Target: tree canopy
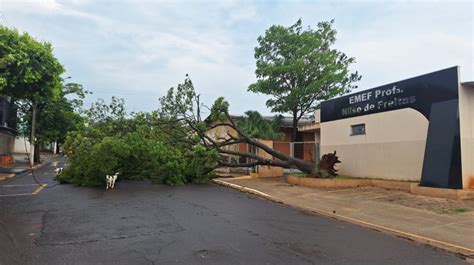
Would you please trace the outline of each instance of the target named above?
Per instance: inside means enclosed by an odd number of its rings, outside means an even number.
[[[257,81],[249,86],[248,91],[272,96],[266,103],[272,112],[283,113],[291,113],[293,120],[293,141],[295,141],[298,121],[306,114],[314,111],[318,106],[320,102],[348,92],[355,87],[354,83],[362,77],[356,72],[350,73],[349,66],[354,63],[355,59],[332,47],[336,41],[336,31],[333,27],[334,20],[319,22],[316,29],[304,28],[300,18],[295,24],[289,27],[274,25],[265,31],[264,35],[258,37],[258,45],[255,49],[256,71]]]
[[[37,139],[40,144],[44,144],[52,142],[64,143],[67,132],[80,129],[84,126],[84,119],[79,112],[82,112],[83,100],[89,92],[85,91],[81,85],[76,83],[68,83],[61,89],[60,93],[57,97],[48,99],[49,100],[43,99],[38,105],[38,111],[40,114],[37,119]],[[31,118],[30,105],[23,100],[19,100],[15,103],[19,106],[19,114],[22,122],[19,123],[20,133],[25,135],[29,135],[31,131]]]
[[[61,76],[64,72],[64,68],[59,62],[53,54],[53,49],[51,44],[47,42],[41,42],[33,38],[27,33],[20,33],[16,30],[0,26],[0,93],[18,99],[23,99],[33,102],[37,102],[46,98],[50,98],[59,96],[62,85],[62,80]]]
[[[259,112],[255,111],[246,111],[244,117],[239,117],[237,121],[238,125],[244,133],[246,133],[249,137],[263,139],[272,140],[276,140],[284,138],[284,133],[279,132],[279,128],[282,122],[283,116],[277,114],[275,117],[269,118],[263,117]]]
[[[53,53],[53,46],[49,43],[36,40],[27,33],[20,33],[15,29],[0,26],[0,94],[11,97],[19,107],[20,114],[23,118],[19,125],[24,132],[32,132],[29,136],[32,145],[34,145],[34,160],[39,163],[39,142],[36,142],[36,126],[42,133],[40,140],[44,141],[54,139],[64,138],[65,130],[72,129],[79,116],[72,110],[74,102],[68,102],[65,98],[63,86],[63,80],[61,76],[65,70]],[[79,92],[70,85],[68,93]]]

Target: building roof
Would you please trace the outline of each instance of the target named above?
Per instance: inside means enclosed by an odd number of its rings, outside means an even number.
[[[283,128],[292,128],[293,126],[293,121],[292,117],[287,116],[283,116],[280,127]],[[298,126],[302,126],[311,124],[314,121],[314,117],[310,117],[304,116],[298,121]],[[243,115],[230,115],[231,118],[235,121],[240,118],[245,116]],[[275,118],[275,116],[263,116],[264,119],[271,120]],[[210,116],[208,116],[205,120],[206,122],[210,122]]]
[[[281,127],[290,128],[294,127],[293,126],[293,117],[283,116]],[[314,119],[311,117],[303,117],[299,120],[298,125],[298,126],[302,126],[307,125],[312,123]],[[263,118],[272,119],[275,117],[273,116],[266,116]]]
[[[461,85],[469,87],[474,88],[474,81],[470,81],[466,82],[461,82]]]

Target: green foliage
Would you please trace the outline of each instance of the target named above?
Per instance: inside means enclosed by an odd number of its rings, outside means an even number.
[[[171,185],[180,185],[191,182],[196,183],[207,182],[211,176],[210,173],[214,167],[218,158],[217,154],[197,144],[190,146],[179,143],[173,141],[173,137],[161,129],[178,129],[180,124],[167,125],[167,121],[156,112],[126,114],[123,100],[113,99],[111,103],[107,104],[102,101],[97,102],[91,109],[87,126],[76,132],[69,133],[65,144],[65,149],[68,156],[68,165],[58,178],[60,182],[88,186],[104,185],[105,175],[121,172],[119,179],[140,180],[150,180],[154,183],[161,183]],[[92,110],[97,110],[94,114]]]
[[[186,166],[183,173],[186,179],[186,181],[196,183],[207,183],[212,176],[210,170],[214,168],[216,162],[219,158],[219,154],[216,150],[212,149],[207,149],[201,145],[197,145],[186,154]]]
[[[454,208],[451,210],[455,213],[464,213],[469,212],[469,209],[467,208],[461,208],[457,207],[459,208]]]
[[[216,99],[211,108],[211,116],[210,116],[212,121],[219,121],[224,122],[227,120],[226,113],[228,113],[229,103],[223,98],[225,97],[220,97]]]
[[[317,29],[303,29],[301,18],[295,24],[289,27],[275,25],[266,30],[265,35],[258,37],[258,45],[255,50],[257,82],[249,86],[247,90],[272,96],[266,103],[272,112],[291,113],[295,123],[306,113],[312,113],[318,106],[320,102],[348,92],[355,87],[353,83],[361,79],[357,72],[351,74],[348,67],[355,62],[354,58],[348,56],[342,52],[332,48],[336,40],[336,31],[333,27],[334,20],[318,23]]]
[[[241,130],[248,136],[254,138],[274,140],[282,139],[284,137],[284,133],[279,132],[279,128],[282,122],[283,116],[279,115],[271,119],[265,118],[256,111],[247,111],[244,116],[238,119],[238,125]]]
[[[61,182],[73,183],[84,186],[95,186],[105,184],[105,176],[113,174],[116,172],[121,172],[121,162],[126,159],[130,152],[130,149],[124,140],[111,137],[106,137],[94,144],[90,139],[79,135],[75,135],[74,143],[67,143],[70,144],[76,144],[75,149],[71,149],[71,145],[68,145],[69,155],[69,164],[64,171],[57,179]],[[70,141],[73,139],[69,138],[67,139]]]
[[[176,89],[172,87],[168,91],[166,96],[159,99],[161,108],[164,114],[175,117],[182,114],[186,114],[193,113],[195,100],[197,96],[195,92],[194,87],[190,78],[187,74],[183,84],[178,84]]]
[[[153,154],[156,160],[154,161],[155,169],[156,170],[151,178],[152,182],[157,183],[161,183],[171,185],[181,185],[185,183],[186,179],[183,173],[186,166],[186,162],[180,150],[172,148],[168,148],[170,146],[160,145],[154,148]]]
[[[84,125],[84,119],[80,114],[81,109],[85,96],[89,93],[83,89],[82,85],[74,83],[67,83],[62,89],[58,97],[49,99],[37,104],[39,114],[37,118],[36,135],[38,142],[43,144],[55,141],[61,144],[64,143],[67,132],[81,129]],[[21,119],[19,123],[19,132],[24,135],[29,136],[31,132],[31,104],[21,99],[17,104],[19,112],[19,116]]]
[[[18,99],[23,99],[32,102],[40,102],[45,99],[54,98],[58,96],[61,90],[62,82],[60,75],[64,72],[64,68],[54,56],[52,45],[46,42],[41,42],[36,40],[26,33],[21,34],[16,30],[1,26],[0,27],[0,93]]]

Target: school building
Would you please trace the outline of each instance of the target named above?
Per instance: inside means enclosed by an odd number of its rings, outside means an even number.
[[[339,174],[349,176],[411,181],[419,181],[421,186],[461,189],[474,188],[474,82],[460,82],[459,67],[453,67],[332,99],[321,103],[321,108],[315,112],[314,122],[299,127],[300,132],[314,132],[314,138],[320,149],[318,153],[323,154],[335,151],[342,162],[338,164]]]

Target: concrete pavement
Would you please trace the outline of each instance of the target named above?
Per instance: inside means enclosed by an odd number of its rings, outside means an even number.
[[[324,189],[312,188],[290,185],[280,178],[259,178],[241,177],[239,178],[226,178],[216,179],[215,182],[235,188],[244,190],[266,198],[286,204],[354,223],[414,240],[418,242],[425,243],[474,258],[474,201],[458,202],[409,194],[401,191],[389,191],[378,188],[332,189]],[[469,211],[460,213],[443,211],[433,206],[433,203],[451,205],[457,209],[463,209]],[[401,195],[405,200],[394,200]],[[462,207],[458,206],[462,202]]]

